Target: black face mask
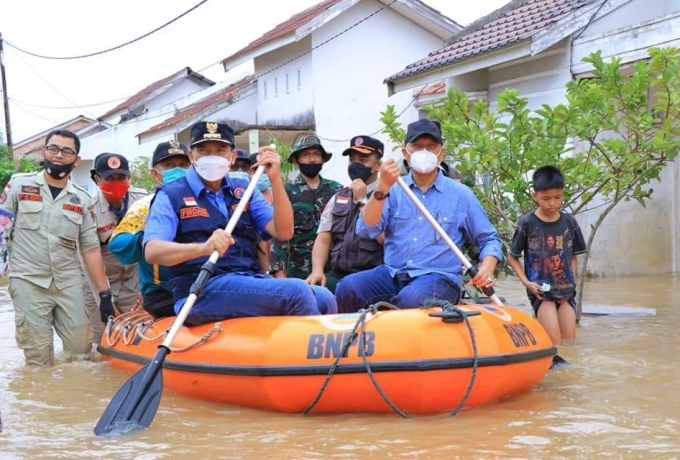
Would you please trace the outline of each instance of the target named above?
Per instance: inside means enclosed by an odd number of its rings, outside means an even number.
[[[366,166],[357,162],[353,162],[348,167],[348,174],[351,180],[360,179],[365,183],[366,183],[368,179],[372,176],[372,168]]]
[[[75,167],[75,162],[68,164],[63,165],[55,164],[51,162],[45,158],[42,162],[42,165],[45,171],[53,178],[57,180],[66,178]]]
[[[314,178],[318,176],[324,164],[315,164],[311,163],[309,164],[299,164],[299,169],[302,174],[310,178]]]

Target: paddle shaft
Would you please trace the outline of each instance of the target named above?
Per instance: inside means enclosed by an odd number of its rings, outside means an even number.
[[[477,268],[473,266],[449,236],[443,229],[436,220],[408,186],[400,176],[397,180],[397,182],[404,192],[432,226],[442,239],[446,242],[449,247],[459,259],[467,272],[473,277],[477,275]],[[482,291],[495,303],[500,306],[504,305],[495,294],[493,288],[482,288]]]

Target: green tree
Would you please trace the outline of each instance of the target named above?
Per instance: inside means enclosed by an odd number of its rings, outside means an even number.
[[[17,163],[12,157],[6,144],[0,144],[0,188],[4,189],[5,185],[10,181],[12,174],[19,172],[32,172],[40,170],[40,168],[36,161],[23,156]]]
[[[599,51],[583,59],[594,67],[592,78],[572,80],[566,84],[566,104],[546,105],[535,111],[528,109],[528,100],[512,88],[498,95],[498,111],[491,112],[487,101],[469,102],[465,93],[451,88],[440,105],[427,107],[429,118],[440,121],[446,148],[457,162],[460,172],[479,179],[473,189],[498,230],[507,248],[520,215],[535,209],[531,194],[531,173],[538,167],[549,164],[559,167],[565,175],[565,209],[575,216],[587,210],[596,213],[587,240],[588,254],[598,229],[606,218],[619,203],[633,199],[643,206],[653,195],[652,181],[660,179],[660,173],[676,156],[680,147],[680,50],[673,48],[651,48],[649,52],[650,58],[632,65],[632,72],[623,73],[620,58],[605,62]],[[386,133],[396,142],[403,142],[404,134],[391,105],[382,115]],[[581,261],[577,303],[579,315],[589,256],[585,255]]]
[[[270,138],[270,144],[274,145],[281,158],[281,176],[284,181],[285,182],[290,180],[290,175],[294,169],[294,165],[288,162],[288,158],[291,152],[291,148],[288,144],[284,142],[279,139]]]
[[[145,189],[150,193],[154,192],[157,185],[150,172],[149,164],[151,160],[147,157],[141,156],[135,159],[130,166],[131,182],[133,186]]]

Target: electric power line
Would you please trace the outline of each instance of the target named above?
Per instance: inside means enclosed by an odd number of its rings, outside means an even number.
[[[99,55],[114,51],[143,39],[157,32],[170,25],[199,7],[209,0],[203,0],[188,10],[176,17],[151,31],[144,34],[143,35],[111,48],[95,52],[82,55],[70,56],[62,56],[60,57],[43,55],[25,50],[14,45],[6,40],[5,43],[16,50],[28,55],[44,59],[59,60],[69,60],[80,59]]]
[[[10,99],[10,103],[14,106],[22,110],[27,113],[43,120],[58,124],[59,124],[63,123],[63,121],[59,121],[39,115],[32,111],[24,107],[17,103],[17,101],[13,99]]]
[[[20,55],[21,54],[16,53],[15,55],[37,76],[47,84],[52,89],[66,100],[75,106],[74,108],[82,109],[85,113],[94,118],[97,117],[84,108],[80,106],[54,86],[45,78],[29,65]]]
[[[10,98],[10,100],[14,101],[23,105],[37,108],[42,109],[49,109],[53,110],[68,109],[84,108],[95,107],[112,103],[121,101],[129,98],[129,96],[114,99],[107,101],[96,103],[78,106],[74,105],[68,106],[47,106],[35,104],[16,99],[17,98]]]

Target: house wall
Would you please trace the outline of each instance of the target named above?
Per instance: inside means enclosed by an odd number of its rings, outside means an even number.
[[[651,46],[680,47],[680,0],[633,0],[590,24],[581,35],[574,40],[572,61],[574,73],[590,72],[592,65],[581,62],[583,58],[596,51],[600,50],[605,61],[615,55],[621,58],[623,63],[633,62],[648,57],[647,51]]]
[[[680,166],[674,162],[661,173],[661,183],[654,182],[650,185],[654,190],[652,197],[643,208],[639,203],[632,201],[620,203],[615,210],[604,222],[596,235],[588,269],[598,274],[615,275],[642,274],[661,274],[680,270],[680,211],[675,203],[680,202],[680,189],[677,179],[680,172]],[[680,0],[633,0],[600,19],[591,23],[574,42],[572,61],[574,74],[590,71],[592,66],[582,63],[582,58],[600,49],[605,60],[617,55],[625,63],[645,58],[651,46],[680,46]],[[597,211],[586,213],[580,219],[585,232],[598,215]]]
[[[347,158],[340,155],[348,147],[350,138],[360,134],[373,135],[386,143],[386,154],[392,155],[391,145],[387,141],[387,136],[381,133],[380,112],[385,110],[388,104],[394,104],[398,112],[409,106],[401,118],[402,122],[407,123],[418,119],[418,110],[411,104],[412,96],[411,91],[404,91],[389,98],[383,81],[386,76],[397,72],[442,45],[444,41],[390,9],[386,9],[318,49],[312,52],[314,97],[314,109],[317,131],[327,150],[333,152],[334,156],[321,173],[345,184],[349,182],[347,174]],[[360,2],[313,32],[311,45],[316,46],[373,13],[385,5],[374,0]]]
[[[257,124],[271,124],[288,125],[301,124],[298,120],[301,114],[308,114],[313,110],[314,100],[314,87],[312,77],[312,57],[310,52],[312,38],[308,36],[297,42],[277,49],[254,59],[254,74],[258,77],[257,106]],[[307,54],[279,68],[276,67],[306,52]],[[286,76],[288,76],[288,89],[286,89]],[[298,86],[298,71],[300,76]]]
[[[520,59],[507,64],[490,68],[488,74],[488,93],[491,109],[497,110],[497,96],[508,88],[518,89],[522,95],[529,99],[529,109],[539,108],[543,104],[553,105],[566,102],[565,96],[566,92],[565,85],[571,78],[569,40],[564,40],[539,55],[532,58]]]

